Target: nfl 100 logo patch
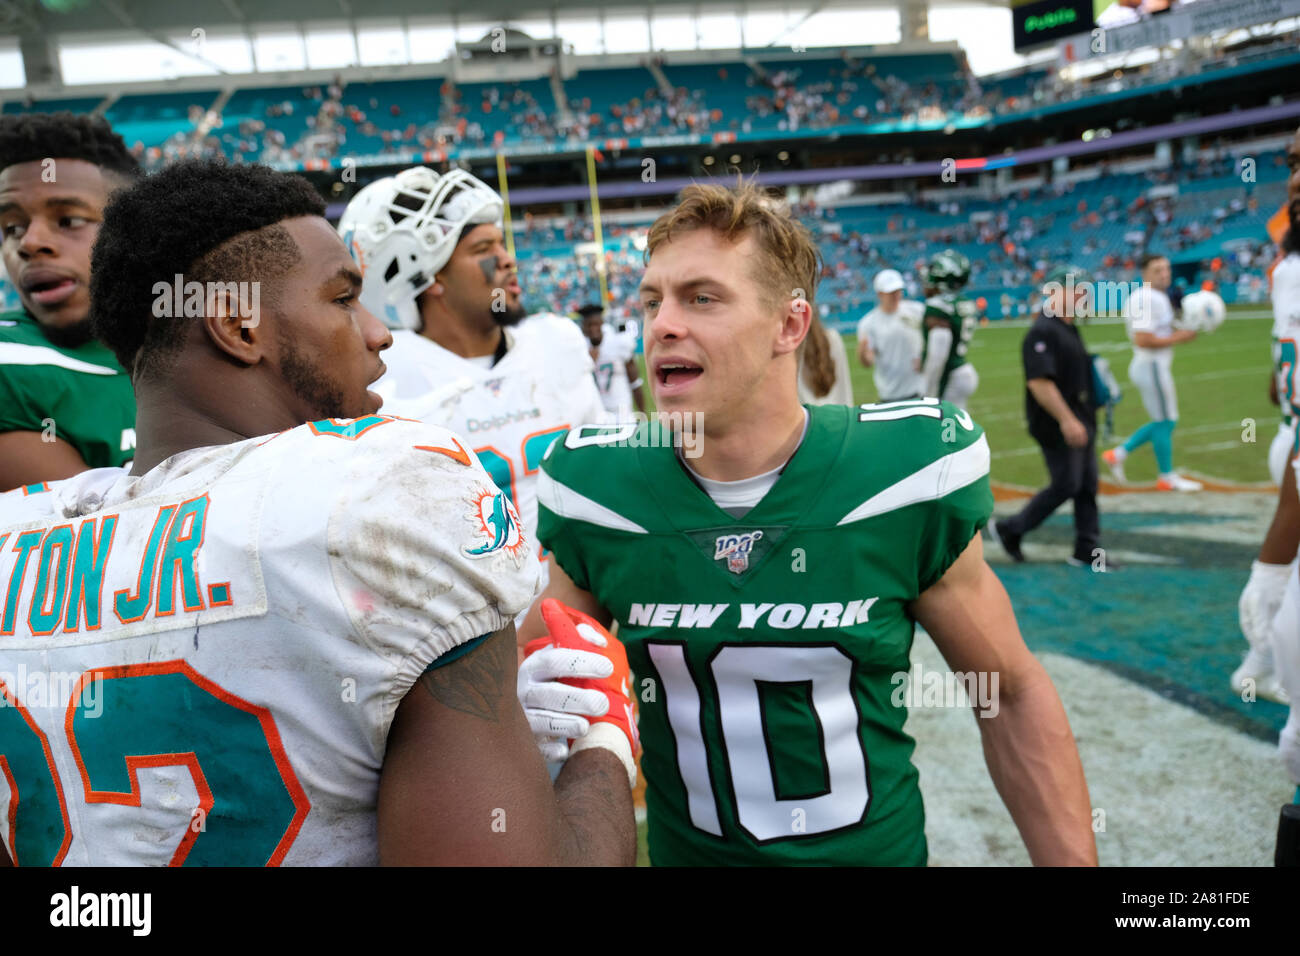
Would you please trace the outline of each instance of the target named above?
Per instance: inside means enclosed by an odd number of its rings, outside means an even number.
[[[739,575],[749,568],[749,557],[755,543],[764,536],[762,530],[738,534],[732,533],[719,536],[715,539],[715,560],[727,559],[728,570]]]

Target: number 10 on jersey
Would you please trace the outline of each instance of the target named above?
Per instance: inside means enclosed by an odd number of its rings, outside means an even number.
[[[710,779],[708,747],[721,746],[735,799],[736,824],[757,842],[822,834],[860,823],[869,804],[867,758],[859,733],[860,715],[852,694],[852,658],[837,645],[724,645],[711,656],[707,686],[700,687],[687,665],[684,644],[647,641],[646,650],[661,679],[666,700],[667,720],[675,739],[679,774],[685,787],[691,824],[717,837],[723,835],[715,787],[727,783]],[[718,736],[706,735],[701,697],[715,688]],[[790,767],[802,763],[803,773],[791,772]]]

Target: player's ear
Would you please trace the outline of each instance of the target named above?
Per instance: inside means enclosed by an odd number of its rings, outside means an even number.
[[[207,335],[216,348],[243,364],[252,365],[261,360],[265,341],[259,282],[241,283],[209,282],[206,288],[202,321]]]
[[[775,346],[776,354],[783,354],[797,350],[808,334],[812,319],[812,308],[802,289],[794,289],[786,300]]]

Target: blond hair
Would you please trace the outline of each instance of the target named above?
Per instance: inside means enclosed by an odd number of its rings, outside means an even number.
[[[763,300],[774,309],[782,306],[792,298],[803,298],[811,310],[821,265],[820,255],[810,232],[792,216],[786,204],[771,197],[751,181],[739,180],[734,188],[710,184],[692,184],[682,191],[678,205],[659,217],[650,228],[644,256],[647,265],[656,248],[680,234],[702,228],[712,229],[729,242],[738,242],[747,236],[753,237],[757,250],[754,279],[763,290]]]

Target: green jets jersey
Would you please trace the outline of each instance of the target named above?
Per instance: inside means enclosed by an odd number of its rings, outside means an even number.
[[[988,447],[982,431],[965,412],[931,398],[885,406],[812,406],[805,439],[765,497],[741,519],[722,511],[690,476],[660,425],[584,426],[550,447],[539,480],[539,538],[571,578],[615,617],[635,678],[647,795],[650,857],[655,865],[925,864],[924,816],[901,691],[915,627],[906,605],[943,576],[992,513]]]
[[[74,446],[89,468],[120,466],[133,459],[135,446],[135,399],[130,379],[107,347],[95,340],[71,349],[50,342],[35,319],[24,310],[0,314],[0,432],[23,431],[50,433]]]
[[[924,367],[929,345],[928,328],[931,319],[937,319],[948,325],[952,332],[952,343],[948,358],[943,370],[938,388],[938,394],[942,396],[952,371],[967,362],[967,352],[977,324],[977,309],[972,301],[958,295],[948,293],[932,296],[926,300],[923,320],[925,343],[923,347],[922,363]]]

